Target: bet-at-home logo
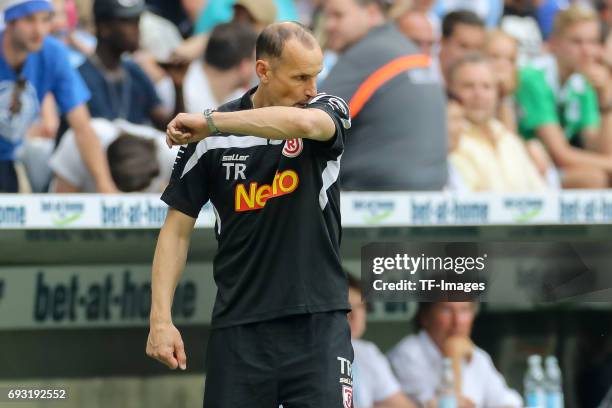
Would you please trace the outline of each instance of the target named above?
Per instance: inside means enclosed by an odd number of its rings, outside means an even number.
[[[522,199],[511,199],[504,199],[504,208],[512,214],[513,221],[518,222],[527,222],[532,220],[541,214],[544,204],[542,199],[535,198],[533,199],[526,198]]]
[[[45,201],[47,200],[41,202],[41,210],[43,214],[50,214],[52,224],[60,227],[70,225],[82,217],[84,210],[84,204],[79,202],[59,201]]]
[[[353,209],[362,213],[363,221],[368,224],[377,224],[390,217],[395,211],[395,204],[393,201],[383,200],[356,200],[353,204]]]

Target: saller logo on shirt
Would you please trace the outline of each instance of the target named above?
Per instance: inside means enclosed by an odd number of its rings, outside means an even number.
[[[260,185],[254,181],[249,184],[248,191],[245,184],[238,184],[235,189],[235,211],[240,212],[256,210],[263,208],[269,199],[289,194],[297,189],[299,182],[298,174],[292,170],[285,170],[281,172],[277,171],[271,185],[265,184]]]

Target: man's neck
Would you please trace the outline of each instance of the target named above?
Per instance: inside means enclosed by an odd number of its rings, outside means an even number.
[[[100,42],[96,49],[96,55],[106,70],[113,71],[119,68],[121,60],[121,53],[118,53],[114,50],[107,44]]]
[[[555,62],[557,65],[558,74],[559,80],[559,84],[562,85],[565,83],[574,72],[574,70],[568,68],[563,66],[558,58],[555,58]]]
[[[2,53],[7,64],[16,71],[19,71],[23,66],[27,58],[28,54],[26,50],[21,49],[17,49],[13,45],[12,40],[9,33],[5,31],[2,41]]]
[[[232,78],[233,74],[221,71],[205,63],[202,66],[210,88],[214,98],[218,105],[224,104],[236,88],[236,81]]]
[[[273,104],[270,98],[268,97],[264,87],[260,84],[258,88],[255,92],[252,97],[253,105],[254,108],[260,108],[264,107],[273,106]]]

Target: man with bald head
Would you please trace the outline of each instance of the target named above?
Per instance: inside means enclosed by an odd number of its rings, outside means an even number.
[[[210,200],[216,217],[215,233],[219,244],[212,268],[218,289],[207,352],[204,406],[208,408],[273,408],[282,404],[286,408],[340,408],[352,406],[352,386],[351,365],[353,358],[347,315],[349,310],[347,277],[341,266],[339,245],[341,233],[339,191],[337,181],[346,133],[351,124],[348,106],[341,98],[318,92],[316,78],[322,68],[322,51],[310,31],[296,23],[279,23],[266,27],[256,41],[256,72],[260,84],[240,98],[203,114],[180,114],[168,125],[168,144],[184,144],[177,157],[171,181],[161,198],[171,207],[160,233],[153,263],[151,315],[147,354],[172,368],[186,369],[186,355],[180,334],[172,322],[171,309],[173,293],[185,264],[191,232],[202,207]]]

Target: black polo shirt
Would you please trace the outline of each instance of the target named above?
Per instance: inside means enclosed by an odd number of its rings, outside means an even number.
[[[338,177],[346,133],[351,124],[348,106],[341,98],[319,93],[305,109],[319,108],[331,116],[336,126],[336,133],[330,141],[322,142],[305,139],[278,141],[253,136],[225,134],[209,137],[199,142],[183,146],[178,153],[170,183],[161,197],[168,205],[196,219],[204,203],[210,200],[217,216],[215,231],[219,247],[213,263],[214,276],[218,289],[212,320],[212,327],[222,327],[267,320],[289,315],[349,309],[347,280],[341,266],[340,251],[341,228]],[[242,97],[220,107],[218,111],[239,111],[253,108],[251,97],[256,87]]]

